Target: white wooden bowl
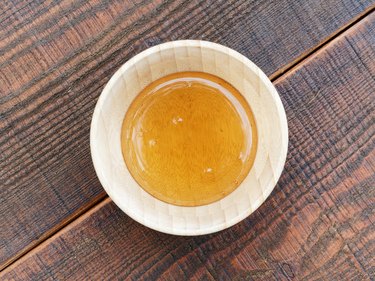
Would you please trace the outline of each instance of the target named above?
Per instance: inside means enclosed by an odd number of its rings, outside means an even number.
[[[239,222],[248,216],[264,202],[273,189],[282,172],[287,153],[288,133],[286,116],[283,106],[276,90],[265,74],[251,61],[234,50],[211,42],[187,40],[165,43],[148,49],[137,55],[124,64],[113,76],[105,87],[96,105],[91,124],[90,141],[92,158],[97,175],[105,190],[115,203],[127,214],[138,222],[158,231],[179,235],[202,235],[222,230]],[[227,81],[240,91],[249,104],[255,117],[258,133],[258,147],[253,166],[245,179],[237,189],[219,201],[206,205],[194,207],[182,207],[169,204],[155,198],[141,188],[129,173],[123,158],[121,148],[121,127],[126,111],[133,100],[142,89],[153,81],[169,74],[182,71],[199,71],[213,74]]]

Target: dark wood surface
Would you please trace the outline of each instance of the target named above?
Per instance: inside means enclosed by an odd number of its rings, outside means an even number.
[[[149,229],[135,222],[120,211],[108,198],[32,250],[5,270],[1,279],[20,280],[88,279],[103,278],[107,279],[152,280],[158,278],[164,280],[373,280],[375,273],[375,125],[375,13],[371,13],[331,42],[310,56],[274,82],[279,92],[287,112],[290,135],[289,150],[285,169],[278,184],[268,200],[248,218],[231,228],[215,234],[196,237],[180,237],[163,234]]]
[[[0,265],[5,266],[104,198],[105,194],[96,177],[91,162],[88,137],[91,115],[98,96],[104,85],[119,66],[132,56],[151,45],[170,40],[186,38],[206,39],[229,46],[241,52],[253,60],[271,76],[279,75],[285,68],[321,44],[373,7],[374,1],[304,1],[219,1],[203,2],[185,1],[181,2],[165,1],[82,1],[0,1],[0,8],[0,133],[1,160],[0,165],[0,230]]]
[[[373,10],[375,2],[370,0],[292,1],[122,1],[35,1],[0,1],[0,268],[4,268],[73,220],[78,219],[37,247],[5,271],[3,278],[68,278],[97,274],[122,275],[132,279],[163,276],[167,279],[179,274],[206,279],[218,278],[257,279],[290,279],[294,276],[314,279],[320,276],[349,276],[365,280],[374,276],[374,177],[374,58],[375,35]],[[107,199],[88,213],[84,213],[106,197],[95,175],[89,151],[89,124],[95,103],[104,85],[117,68],[132,56],[150,46],[166,41],[186,38],[210,40],[231,47],[247,56],[261,67],[276,83],[286,107],[290,129],[290,148],[285,172],[270,199],[254,214],[242,223],[222,233],[194,238],[173,237],[149,230],[130,220]],[[311,54],[345,28],[339,39]],[[283,75],[283,71],[298,63],[298,67]]]

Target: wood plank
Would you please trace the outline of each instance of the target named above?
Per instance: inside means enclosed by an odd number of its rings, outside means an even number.
[[[37,280],[68,279],[117,278],[131,280],[229,280],[339,280],[370,280],[374,276],[375,252],[375,127],[374,119],[375,99],[375,13],[372,13],[306,61],[275,82],[287,112],[290,134],[290,145],[285,170],[277,186],[267,201],[247,219],[231,228],[215,234],[196,237],[180,237],[163,234],[144,227],[126,216],[108,198],[103,202],[40,245],[5,270],[0,278],[14,280],[33,279]]]
[[[202,39],[218,42],[236,49],[250,58],[264,69],[267,74],[275,76],[292,63],[368,11],[374,6],[375,0],[291,1],[211,1],[207,2],[187,1],[130,1],[84,0],[68,1],[33,0],[28,2],[22,1],[0,1],[0,184],[0,268],[5,266],[105,197],[104,192],[94,173],[89,152],[89,124],[95,103],[102,88],[117,68],[136,53],[150,46],[166,41],[185,38]]]

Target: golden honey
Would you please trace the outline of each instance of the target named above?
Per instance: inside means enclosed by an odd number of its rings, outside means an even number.
[[[123,122],[121,136],[122,153],[128,169],[133,177],[142,188],[154,197],[165,202],[181,206],[197,206],[211,203],[224,197],[236,189],[247,175],[254,161],[257,147],[257,131],[252,111],[243,96],[231,84],[216,76],[201,72],[181,72],[166,76],[153,82],[140,92],[128,109]]]

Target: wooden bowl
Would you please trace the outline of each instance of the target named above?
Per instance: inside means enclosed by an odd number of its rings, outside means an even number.
[[[127,214],[140,223],[158,231],[179,235],[202,235],[222,230],[239,222],[248,216],[264,202],[273,189],[283,169],[287,153],[288,133],[286,116],[283,106],[276,90],[265,74],[251,61],[234,50],[211,42],[187,40],[165,43],[148,49],[137,55],[124,64],[113,76],[105,87],[96,105],[91,124],[90,141],[92,158],[97,175],[105,190],[115,203]],[[258,147],[253,166],[245,179],[237,189],[219,201],[206,205],[194,207],[185,207],[168,204],[155,198],[141,188],[129,173],[123,158],[121,148],[121,127],[126,111],[133,100],[142,89],[153,81],[169,74],[182,71],[200,71],[215,75],[227,81],[240,91],[250,105],[255,118],[258,134]]]

